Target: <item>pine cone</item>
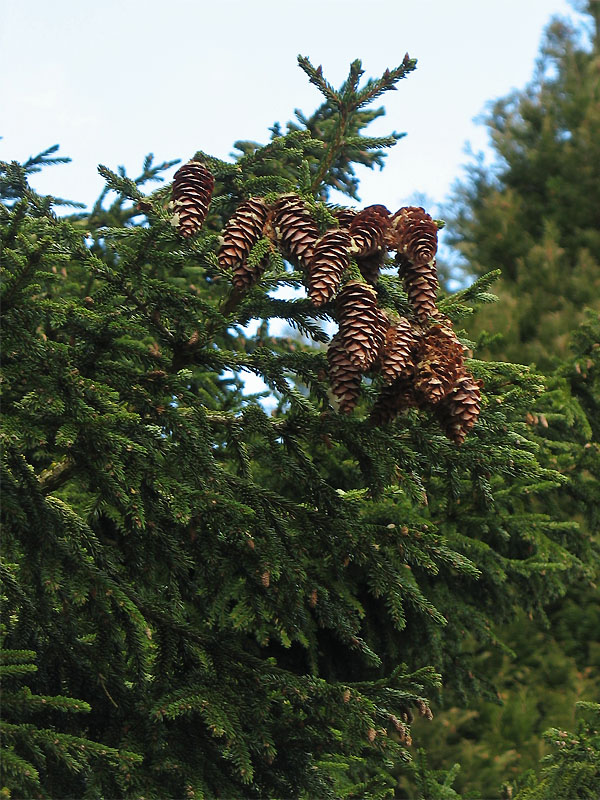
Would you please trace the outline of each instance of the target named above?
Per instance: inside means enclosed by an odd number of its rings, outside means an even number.
[[[343,273],[348,268],[349,262],[348,248],[350,244],[350,235],[346,230],[338,229],[330,229],[316,242],[309,265],[308,294],[315,306],[320,306],[332,299],[339,287]]]
[[[349,228],[352,239],[351,251],[361,257],[372,255],[383,248],[389,226],[389,211],[384,205],[372,205],[359,212],[351,221]]]
[[[389,327],[386,333],[385,344],[380,357],[379,364],[381,375],[389,385],[399,378],[411,378],[415,370],[414,355],[417,338],[410,322],[402,316],[399,321]]]
[[[391,422],[400,412],[408,408],[418,406],[418,401],[411,381],[404,378],[398,378],[390,385],[383,388],[378,397],[369,416],[371,423],[377,426]]]
[[[338,222],[340,228],[344,229],[348,229],[354,218],[356,217],[357,213],[355,210],[349,208],[343,207],[332,208],[331,210],[333,214],[336,218]]]
[[[219,263],[222,268],[233,268],[234,272],[232,280],[235,287],[239,289],[246,289],[253,285],[259,277],[255,269],[248,267],[245,262],[253,246],[260,237],[267,218],[267,208],[262,198],[251,198],[239,206],[228,222],[223,232],[223,241],[218,254]]]
[[[391,219],[391,225],[396,234],[395,239],[397,252],[404,254],[414,265],[426,264],[432,261],[437,252],[437,226],[430,215],[421,207],[403,207],[396,212]]]
[[[214,178],[207,168],[199,162],[191,160],[180,168],[174,175],[172,190],[172,197],[175,211],[174,220],[181,235],[186,238],[193,236],[201,227],[207,214],[214,186]]]
[[[456,385],[443,401],[436,408],[436,415],[448,438],[458,444],[462,444],[479,417],[481,406],[481,394],[480,389],[483,382],[474,380],[472,375],[466,373],[458,379]]]
[[[339,326],[339,335],[350,360],[365,372],[376,361],[384,341],[387,328],[389,324],[386,317],[377,305],[377,295],[374,289],[367,284],[357,281],[349,281],[338,295],[337,302]]]
[[[432,326],[422,338],[417,347],[415,381],[415,389],[433,405],[438,403],[452,390],[460,376],[464,374],[463,348],[452,329],[437,324]]]
[[[303,200],[295,194],[287,194],[280,197],[276,203],[274,209],[273,226],[284,251],[284,255],[299,263],[303,269],[312,256],[313,249],[318,236],[317,225],[309,213]]]
[[[327,354],[329,369],[329,376],[332,393],[339,401],[339,408],[342,413],[350,413],[356,405],[360,393],[361,377],[361,371],[349,358],[340,339],[339,334],[336,334],[329,343]]]
[[[436,301],[437,289],[439,285],[435,261],[420,265],[412,264],[405,256],[400,256],[396,259],[399,266],[399,274],[403,277],[404,287],[416,317],[421,322],[426,322],[430,316],[435,316],[437,311]]]

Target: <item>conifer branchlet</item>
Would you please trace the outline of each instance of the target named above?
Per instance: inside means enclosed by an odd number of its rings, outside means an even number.
[[[443,663],[445,685],[462,691],[479,681],[471,644],[486,649],[516,604],[535,612],[565,589],[563,574],[587,576],[580,566],[586,538],[546,513],[544,492],[560,478],[536,428],[554,422],[534,406],[544,381],[516,365],[478,363],[473,373],[488,375],[490,412],[473,447],[455,453],[416,411],[431,411],[451,441],[462,445],[482,409],[481,383],[465,370],[461,344],[436,305],[432,225],[407,212],[402,240],[383,212],[325,208],[327,186],[353,187],[354,157],[385,145],[385,140],[360,138],[365,105],[415,67],[407,56],[399,68],[357,90],[362,66],[356,61],[342,90],[334,90],[306,58],[301,65],[328,101],[305,130],[293,130],[262,148],[247,142],[237,165],[202,156],[219,181],[210,226],[190,244],[176,240],[158,211],[163,192],[144,199],[136,181],[103,168],[108,190],[121,193],[110,209],[102,208],[106,190],[91,214],[60,219],[26,181],[53,149],[23,164],[0,162],[0,216],[2,223],[4,441],[2,523],[8,539],[2,567],[3,650],[0,665],[4,685],[1,793],[17,797],[315,797],[380,796],[422,771],[424,794],[448,789],[408,759],[413,713],[431,720],[428,699],[442,683],[432,663]],[[213,177],[195,160],[181,169],[174,182],[175,220],[184,239],[195,235],[208,210]],[[597,378],[597,320],[572,367],[582,392]],[[327,337],[318,323],[330,313],[340,326],[327,351],[269,329],[270,320],[283,319],[319,344]],[[264,380],[277,404],[271,413],[243,390],[248,371]],[[406,262],[408,302],[396,276],[377,276],[389,249]],[[312,301],[278,292],[303,278],[285,273],[281,255],[301,267]],[[593,467],[592,425],[567,465]],[[377,393],[368,421],[341,416],[357,407],[365,374],[365,401]],[[251,198],[231,216],[216,256],[220,216],[241,195]],[[213,279],[216,260],[235,283],[227,299]],[[64,735],[54,712],[85,710],[88,722],[71,720]],[[447,300],[454,319],[482,286]],[[263,286],[243,294],[258,279],[263,257],[274,267]],[[148,226],[130,224],[135,210],[148,212]],[[378,430],[407,409],[397,428]],[[279,186],[307,193],[276,195]],[[565,751],[563,733],[555,732],[556,747]],[[323,294],[337,300],[318,310]],[[157,177],[147,158],[143,175]],[[247,323],[262,320],[254,335]]]

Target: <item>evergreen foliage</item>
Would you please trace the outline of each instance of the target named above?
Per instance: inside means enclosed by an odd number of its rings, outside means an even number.
[[[579,702],[577,706],[579,718],[576,733],[554,728],[547,731],[544,735],[551,749],[550,753],[544,757],[540,780],[530,774],[522,780],[520,789],[515,796],[515,800],[569,800],[580,799],[593,800],[597,795],[600,778],[600,705],[589,702]]]
[[[546,391],[525,419],[545,440],[543,463],[558,470],[567,479],[559,491],[544,498],[544,510],[555,520],[578,522],[589,552],[580,555],[596,574],[591,582],[574,582],[566,596],[551,604],[544,626],[522,613],[500,633],[515,653],[501,658],[486,648],[480,652],[480,667],[496,680],[504,706],[475,703],[467,710],[446,697],[448,708],[436,728],[422,732],[433,764],[438,766],[456,758],[462,764],[456,786],[468,794],[492,794],[501,783],[536,765],[546,750],[540,735],[548,726],[572,728],[574,703],[597,698],[600,691],[598,632],[597,552],[599,548],[600,448],[600,386],[598,382],[600,350],[598,201],[600,124],[598,94],[598,3],[581,3],[585,23],[579,31],[559,20],[552,21],[544,38],[534,78],[525,89],[493,103],[486,119],[495,158],[489,167],[481,159],[471,165],[467,181],[459,185],[449,208],[449,237],[463,258],[462,278],[471,279],[489,268],[488,264],[502,268],[502,278],[497,285],[500,301],[484,318],[469,318],[467,328],[478,341],[481,353],[532,363],[547,371]]]
[[[303,289],[304,277],[265,235],[252,245],[247,263],[261,273],[254,287],[231,288],[233,271],[218,261],[224,227],[241,203],[259,195],[270,205],[289,192],[301,197],[319,234],[337,225],[329,187],[356,195],[355,163],[380,164],[380,151],[399,137],[361,137],[365,124],[383,112],[366,107],[415,68],[407,56],[399,67],[360,87],[361,65],[356,61],[338,92],[304,57],[299,64],[326,99],[315,114],[274,132],[269,144],[239,143],[240,156],[231,164],[199,152],[193,157],[215,176],[214,192],[201,232],[181,238],[173,218],[168,186],[144,195],[143,188],[173,162],[156,166],[148,156],[139,179],[101,166],[107,188],[91,212],[58,217],[53,207],[63,201],[35,194],[27,179],[56,152],[53,148],[24,164],[0,163],[3,289],[3,637],[6,650],[20,668],[9,672],[5,795],[147,798],[216,797],[392,797],[415,781],[422,796],[452,797],[455,769],[443,775],[429,769],[423,756],[411,761],[411,723],[416,715],[428,720],[442,681],[467,703],[477,692],[495,693],[475,659],[480,648],[504,648],[497,629],[519,609],[537,615],[574,580],[590,580],[590,546],[574,521],[554,519],[543,506],[565,479],[550,461],[548,441],[527,420],[545,391],[542,378],[518,365],[467,358],[469,371],[484,383],[481,417],[460,447],[445,438],[433,414],[413,407],[387,425],[376,426],[367,416],[379,388],[377,377],[363,381],[358,408],[350,415],[339,414],[329,402],[324,322],[337,319],[331,303],[318,308],[304,296],[282,297],[281,288]],[[457,324],[472,305],[488,300],[493,274],[454,296],[437,299],[440,312]],[[412,314],[409,299],[391,264],[377,286],[378,302],[401,317]],[[263,378],[273,409],[243,390],[246,372]],[[284,320],[305,338],[288,335],[275,320]],[[11,684],[26,673],[27,691]],[[51,735],[62,745],[47,756]],[[60,709],[86,711],[60,719]]]
[[[525,363],[535,362],[542,369],[556,366],[568,353],[570,334],[582,320],[585,306],[600,310],[600,79],[600,33],[598,29],[597,2],[585,3],[592,36],[557,18],[548,26],[532,81],[528,86],[492,103],[485,120],[496,161],[488,167],[480,157],[469,166],[468,179],[458,184],[449,211],[449,239],[463,256],[466,272],[479,276],[492,267],[503,270],[498,290],[502,302],[472,328],[478,335],[483,329],[503,334],[489,345],[489,353]]]
[[[12,796],[11,789],[16,789],[18,796],[29,797],[58,798],[71,796],[74,776],[87,787],[82,797],[96,797],[102,793],[102,787],[112,786],[111,796],[119,796],[128,781],[128,772],[143,759],[139,755],[114,749],[61,729],[59,717],[69,713],[89,712],[91,708],[88,703],[65,696],[45,696],[33,694],[29,686],[19,686],[19,682],[38,670],[33,661],[36,655],[31,651],[1,650],[0,655],[0,674],[3,686],[2,700],[0,780],[3,788],[0,797]],[[48,727],[41,728],[38,722],[42,718]],[[75,724],[72,729],[78,732],[82,729]]]

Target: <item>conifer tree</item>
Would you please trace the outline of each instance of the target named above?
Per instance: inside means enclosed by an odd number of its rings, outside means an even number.
[[[545,35],[533,80],[527,87],[491,104],[486,120],[494,156],[492,166],[474,162],[448,204],[449,236],[463,258],[462,277],[470,280],[492,266],[500,267],[503,275],[496,287],[501,301],[484,316],[468,321],[469,333],[480,339],[480,352],[536,365],[547,372],[547,390],[526,420],[546,439],[546,463],[558,469],[567,480],[560,491],[545,499],[545,510],[556,520],[578,520],[593,551],[599,548],[600,446],[600,390],[598,366],[600,336],[598,207],[599,161],[595,153],[600,133],[598,85],[598,3],[580,3],[585,25],[578,29],[554,19]],[[501,781],[537,764],[544,747],[539,734],[549,726],[571,727],[575,699],[596,699],[600,690],[600,675],[596,641],[599,624],[597,578],[574,584],[566,596],[552,605],[543,626],[522,615],[502,631],[514,655],[501,659],[484,649],[480,657],[495,678],[505,707],[477,704],[467,711],[456,706],[445,714],[444,725],[428,732],[426,740],[436,766],[452,758],[463,764],[456,783],[463,791],[493,791]],[[583,557],[593,569],[597,558],[589,554]]]
[[[450,796],[453,773],[429,773],[424,758],[412,762],[411,724],[416,715],[428,720],[442,681],[468,703],[477,692],[493,690],[474,659],[478,647],[502,647],[497,628],[521,607],[534,615],[562,593],[570,580],[587,578],[585,542],[574,522],[553,520],[541,505],[564,480],[543,458],[548,445],[526,418],[545,389],[542,379],[524,367],[469,358],[471,344],[458,325],[471,306],[487,299],[493,274],[449,298],[437,292],[435,257],[438,224],[423,209],[345,208],[328,203],[330,187],[356,198],[355,163],[379,164],[382,150],[400,138],[362,136],[362,129],[382,111],[368,107],[416,67],[408,55],[398,67],[361,85],[362,67],[357,60],[339,91],[304,57],[298,63],[325,99],[314,115],[273,131],[267,145],[239,141],[236,161],[224,162],[198,150],[168,185],[146,195],[143,188],[169,166],[147,158],[137,180],[101,165],[107,188],[92,211],[58,217],[55,197],[37,195],[28,182],[32,172],[56,159],[53,148],[23,164],[1,163],[3,302],[3,646],[19,664],[35,663],[23,701],[11,705],[4,795],[148,798],[215,797],[400,797],[415,775],[424,796]],[[258,374],[269,388],[271,407],[243,390],[245,373]],[[24,751],[17,748],[33,709],[36,728]],[[291,337],[271,323],[283,319],[305,338]],[[48,757],[50,730],[65,746]],[[282,300],[282,286],[309,293]],[[340,327],[330,344],[324,321]],[[57,710],[85,710],[59,721]],[[73,757],[75,742],[91,755]]]
[[[582,320],[586,306],[600,312],[600,237],[598,213],[600,202],[600,34],[597,0],[582,3],[588,31],[557,18],[549,25],[543,40],[533,79],[528,86],[492,103],[485,119],[495,160],[489,167],[479,158],[470,165],[467,180],[459,183],[451,202],[449,239],[464,258],[465,270],[475,276],[486,273],[491,267],[503,270],[497,290],[502,302],[471,329],[477,333],[486,330],[502,334],[501,339],[489,343],[490,353],[528,364],[534,361],[541,370],[555,367],[569,352],[570,334]]]

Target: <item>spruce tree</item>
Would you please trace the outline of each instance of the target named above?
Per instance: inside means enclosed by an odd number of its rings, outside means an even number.
[[[494,157],[490,166],[480,159],[470,165],[467,180],[459,184],[448,206],[449,237],[463,258],[460,278],[468,282],[491,266],[501,267],[502,277],[495,287],[501,300],[487,315],[469,320],[468,332],[479,340],[481,353],[533,364],[547,372],[547,390],[526,420],[546,441],[547,464],[558,469],[567,480],[560,491],[545,499],[545,510],[556,520],[578,520],[592,550],[598,552],[600,479],[599,286],[600,243],[597,220],[599,174],[596,149],[600,130],[598,87],[598,3],[581,3],[584,24],[578,29],[554,19],[545,34],[533,79],[527,87],[491,104],[486,119]],[[513,652],[512,658],[482,651],[481,662],[496,679],[504,707],[481,703],[467,710],[456,706],[445,713],[444,724],[425,733],[435,766],[449,759],[459,759],[463,767],[457,781],[462,790],[494,786],[537,764],[545,749],[541,734],[548,726],[572,728],[575,701],[597,699],[600,683],[597,632],[599,627],[597,577],[591,582],[575,583],[565,597],[552,604],[542,625],[522,614],[502,632]],[[597,558],[590,553],[583,558],[596,571]]]
[[[6,719],[4,796],[164,798],[199,797],[403,797],[416,782],[421,796],[449,797],[455,772],[430,771],[423,756],[412,759],[411,723],[416,715],[428,720],[442,683],[469,704],[478,692],[495,692],[474,657],[481,647],[503,648],[497,629],[520,608],[534,615],[563,593],[569,581],[587,579],[586,543],[574,522],[552,519],[542,504],[565,479],[546,460],[548,444],[526,420],[545,390],[543,379],[519,365],[474,359],[459,320],[486,299],[493,274],[450,297],[437,292],[435,253],[439,223],[423,209],[348,208],[328,202],[331,187],[356,200],[355,163],[380,164],[382,150],[401,138],[363,136],[364,127],[383,112],[369,105],[415,69],[408,55],[399,66],[361,85],[361,62],[353,62],[346,82],[336,91],[306,57],[298,63],[324,97],[315,114],[274,130],[268,144],[238,142],[239,157],[228,163],[199,151],[176,173],[173,184],[143,193],[172,162],[156,165],[149,156],[136,180],[101,165],[107,188],[91,211],[57,216],[58,199],[35,193],[29,175],[56,159],[54,147],[25,163],[0,164],[3,288],[3,646],[17,668],[8,672],[11,682],[27,674],[27,690],[8,684],[11,701]],[[248,372],[263,378],[268,397],[247,394],[243,385]],[[292,335],[275,322],[283,320],[302,337]],[[62,719],[61,709],[85,711]]]
[[[484,329],[502,336],[490,344],[487,353],[528,364],[534,362],[541,369],[556,367],[561,359],[568,356],[571,333],[583,319],[586,306],[600,312],[600,238],[598,214],[600,203],[600,32],[597,1],[584,2],[586,27],[576,27],[558,18],[550,24],[544,36],[533,79],[524,90],[518,90],[492,103],[485,117],[494,159],[489,166],[480,157],[469,165],[467,180],[460,182],[451,200],[449,240],[464,258],[464,271],[477,277],[493,268],[502,269],[502,278],[496,289],[502,301],[484,320],[478,319],[471,330],[478,334]]]

